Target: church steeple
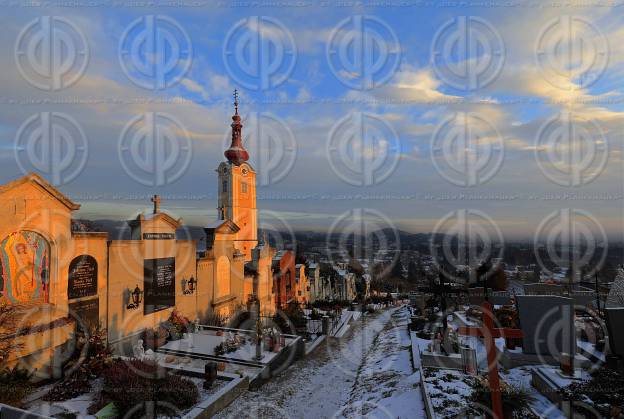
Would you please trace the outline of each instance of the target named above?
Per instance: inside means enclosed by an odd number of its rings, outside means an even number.
[[[230,147],[224,152],[225,157],[232,163],[238,166],[249,159],[248,153],[242,145],[242,127],[241,118],[238,112],[238,93],[236,89],[234,92],[234,101],[235,113],[232,117],[233,121],[231,125],[232,131],[232,139]]]

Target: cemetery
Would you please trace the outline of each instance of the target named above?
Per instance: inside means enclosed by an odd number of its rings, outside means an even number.
[[[580,297],[559,285],[541,284],[527,284],[527,292],[495,293],[482,287],[468,289],[467,294],[456,298],[437,292],[410,295],[411,317],[410,326],[414,361],[422,370],[422,390],[425,403],[432,407],[426,411],[430,417],[451,417],[483,413],[509,417],[616,417],[622,413],[622,391],[624,387],[623,348],[624,301],[621,297],[624,283],[624,269],[620,270],[607,298],[597,299],[594,292],[590,299],[586,290],[580,290]]]

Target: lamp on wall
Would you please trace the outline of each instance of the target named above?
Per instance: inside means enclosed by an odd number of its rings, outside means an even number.
[[[129,292],[131,300],[131,302],[127,305],[127,309],[137,309],[142,300],[142,296],[143,292],[137,285],[133,291]]]

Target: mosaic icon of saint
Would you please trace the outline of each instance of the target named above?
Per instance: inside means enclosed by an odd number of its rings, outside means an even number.
[[[49,246],[46,240],[38,234],[33,232],[22,231],[13,233],[4,239],[0,245],[0,255],[2,271],[2,277],[4,285],[3,296],[13,303],[25,303],[41,301],[47,301],[48,297],[49,253]]]

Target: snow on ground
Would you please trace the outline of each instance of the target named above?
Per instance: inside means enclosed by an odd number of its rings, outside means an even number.
[[[411,315],[406,307],[393,312],[391,320],[377,337],[373,345],[367,354],[360,369],[348,403],[340,412],[340,416],[351,417],[364,417],[379,418],[383,417],[404,418],[425,417],[424,404],[422,400],[419,384],[420,377],[418,372],[413,372],[411,356],[411,342],[407,326]]]
[[[382,372],[378,369],[384,365],[397,376],[393,379],[381,374],[379,383],[375,387],[377,399],[372,400],[381,408],[387,408],[394,414],[389,417],[425,417],[421,402],[418,406],[416,400],[420,400],[420,391],[417,387],[418,377],[411,377],[409,338],[406,325],[409,317],[401,314],[405,309],[389,309],[361,317],[356,321],[342,339],[329,338],[309,356],[297,362],[262,386],[259,390],[245,392],[227,408],[218,414],[217,418],[328,418],[341,417],[359,401],[357,396],[368,381],[364,380],[367,371]],[[376,391],[387,385],[388,392]],[[376,417],[388,417],[382,413]]]
[[[544,396],[531,385],[531,373],[534,367],[528,366],[511,369],[507,371],[501,371],[500,375],[505,382],[524,388],[532,395],[534,399],[531,405],[536,412],[543,416],[544,419],[559,419],[564,417],[563,413]]]
[[[425,368],[424,372],[427,391],[437,417],[444,418],[463,417],[467,407],[471,405],[470,397],[472,392],[472,387],[473,377],[456,370]]]

